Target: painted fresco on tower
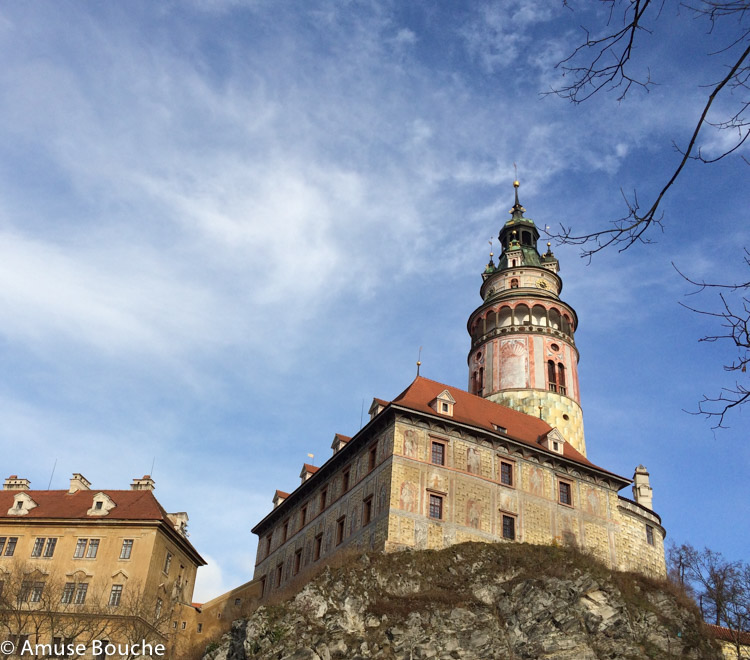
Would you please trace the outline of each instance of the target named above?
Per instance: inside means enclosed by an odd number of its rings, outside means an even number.
[[[417,440],[416,433],[413,429],[408,429],[404,431],[404,439],[403,452],[405,456],[412,458],[417,458]]]
[[[480,474],[481,470],[481,460],[479,450],[475,448],[471,447],[467,449],[467,471],[474,474]]]
[[[522,388],[529,387],[528,376],[528,356],[525,340],[519,339],[509,339],[501,341],[500,354],[500,389],[515,388]]]
[[[415,512],[417,500],[417,488],[415,484],[408,481],[402,483],[400,491],[400,500],[399,505],[402,510],[411,512]]]

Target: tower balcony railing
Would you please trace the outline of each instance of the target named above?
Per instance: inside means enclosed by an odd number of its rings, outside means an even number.
[[[561,385],[554,383],[549,383],[548,386],[548,390],[554,392],[564,395],[566,395],[566,387],[565,385]]]
[[[528,332],[537,332],[546,334],[560,338],[566,341],[575,347],[575,342],[573,336],[558,329],[547,326],[539,326],[528,324],[521,324],[508,326],[496,327],[472,339],[472,349],[478,345],[494,337],[509,333]]]

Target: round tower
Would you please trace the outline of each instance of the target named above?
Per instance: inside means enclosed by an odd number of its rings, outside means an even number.
[[[540,236],[532,219],[524,217],[525,210],[518,201],[519,182],[514,180],[515,204],[510,211],[512,217],[499,232],[501,251],[496,267],[491,253],[480,290],[483,303],[471,314],[467,326],[471,339],[471,349],[468,356],[470,392],[530,415],[539,416],[559,430],[568,443],[586,455],[577,369],[579,355],[573,340],[578,321],[575,310],[560,299],[562,281],[558,274],[559,265],[548,244],[546,253],[540,255],[536,247]]]

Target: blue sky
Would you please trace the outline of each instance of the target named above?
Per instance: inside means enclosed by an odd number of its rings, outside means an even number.
[[[592,230],[624,214],[621,188],[645,200],[660,187],[678,160],[671,143],[686,144],[705,93],[727,55],[703,56],[726,36],[718,32],[706,46],[706,25],[668,2],[654,36],[637,51],[635,64],[659,83],[647,94],[635,90],[624,102],[602,95],[579,107],[541,93],[560,80],[554,64],[581,39],[580,25],[602,21],[581,2],[572,11],[547,0],[461,3],[196,0],[192,2],[5,2],[0,11],[0,475],[19,474],[41,488],[60,488],[78,471],[100,488],[123,488],[153,467],[159,499],[168,510],[188,510],[192,541],[210,563],[197,584],[196,599],[204,600],[251,578],[257,543],[249,528],[269,511],[274,489],[293,489],[309,452],[319,466],[329,455],[333,433],[354,434],[373,396],[392,399],[413,379],[418,347],[422,346],[423,376],[466,387],[467,317],[480,302],[478,291],[491,237],[496,237],[512,203],[513,162],[518,163],[521,201],[538,225]],[[680,300],[713,308],[713,296],[694,297],[670,262],[695,278],[746,282],[741,249],[748,244],[746,165],[734,157],[712,166],[690,165],[665,202],[664,231],[652,234],[656,244],[598,255],[588,266],[575,247],[557,246],[566,299],[579,313],[580,385],[590,460],[627,477],[640,462],[651,470],[656,506],[672,540],[718,549],[733,559],[748,559],[747,410],[734,413],[729,430],[713,433],[710,422],[682,412],[732,382],[721,366],[737,357],[729,345],[698,343],[715,325],[679,307]],[[703,142],[707,155],[717,154],[726,135],[708,131]]]

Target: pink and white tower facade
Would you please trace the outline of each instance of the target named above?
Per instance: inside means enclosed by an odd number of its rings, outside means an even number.
[[[496,267],[492,255],[484,272],[480,292],[483,302],[470,316],[467,327],[471,338],[471,349],[468,356],[470,392],[530,415],[539,416],[560,432],[564,439],[586,456],[577,368],[579,355],[574,339],[577,322],[576,310],[560,299],[562,281],[558,274],[559,264],[549,247],[541,256],[536,248],[540,235],[532,219],[526,218],[518,197],[519,182],[515,180],[515,204],[510,211],[512,218],[500,229],[499,238],[502,251]]]

